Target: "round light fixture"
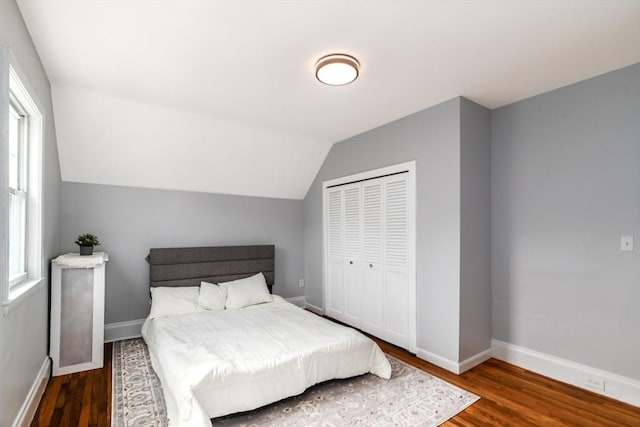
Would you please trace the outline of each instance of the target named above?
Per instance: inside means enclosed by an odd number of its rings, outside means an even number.
[[[315,69],[316,78],[322,83],[333,86],[339,86],[348,84],[356,80],[359,74],[359,62],[352,56],[344,54],[330,54],[321,58],[316,62]]]

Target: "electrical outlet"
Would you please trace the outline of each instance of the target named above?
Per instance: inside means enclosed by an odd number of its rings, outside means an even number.
[[[620,250],[623,251],[632,251],[634,250],[633,245],[633,236],[621,236],[620,243]]]
[[[590,376],[585,378],[585,385],[589,386],[589,387],[603,391],[605,390],[605,382],[603,378],[595,377],[590,377]]]
[[[305,283],[304,279],[300,279],[299,282],[299,286],[300,288],[304,288],[305,284]]]

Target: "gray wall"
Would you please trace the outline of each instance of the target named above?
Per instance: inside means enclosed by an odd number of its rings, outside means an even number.
[[[12,424],[32,385],[48,353],[48,286],[44,286],[37,292],[18,304],[13,306],[7,316],[0,316],[0,426],[8,426]],[[44,110],[44,148],[43,155],[44,175],[43,202],[44,226],[44,265],[58,253],[60,241],[59,227],[60,215],[60,192],[61,182],[49,82],[15,2],[0,0],[0,44],[10,48]],[[8,65],[3,63],[0,66],[4,68]]]
[[[334,145],[309,190],[304,201],[305,262],[306,298],[309,303],[323,308],[322,266],[322,181],[398,163],[416,160],[417,178],[416,246],[417,268],[417,347],[453,361],[459,361],[460,281],[460,118],[461,98],[456,98]]]
[[[493,334],[494,338],[640,380],[640,236],[640,64],[638,64],[498,109],[492,112],[492,214]],[[634,252],[619,252],[620,235],[634,235],[636,248]]]
[[[145,258],[150,247],[210,246],[254,244],[274,244],[276,248],[276,281],[274,293],[287,297],[301,296],[305,291],[299,288],[299,281],[303,276],[303,201],[133,188],[64,182],[62,192],[62,252],[78,251],[74,241],[78,234],[89,232],[97,234],[103,244],[96,249],[109,252],[110,259],[106,269],[106,302],[105,323],[112,323],[145,318],[149,312],[148,267]]]
[[[460,258],[460,357],[461,361],[473,356],[491,347],[491,188],[491,111],[462,97],[460,113],[460,134],[461,154],[460,162],[461,184],[460,194],[461,206],[461,214],[460,235],[461,239]]]

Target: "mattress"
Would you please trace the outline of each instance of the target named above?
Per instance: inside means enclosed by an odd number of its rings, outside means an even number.
[[[165,318],[146,319],[142,329],[142,334],[149,348],[152,362],[163,386],[170,426],[211,426],[210,418],[254,409],[290,396],[298,395],[311,385],[331,379],[346,378],[370,372],[383,378],[390,378],[391,372],[390,364],[376,343],[356,330],[339,325],[308,312],[274,295],[274,302],[216,312],[201,312]]]

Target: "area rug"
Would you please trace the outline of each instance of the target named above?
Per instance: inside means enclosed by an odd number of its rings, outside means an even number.
[[[147,346],[142,338],[132,339],[114,342],[112,349],[112,408],[111,413],[112,427],[138,426],[153,427],[164,427],[168,425],[164,398],[160,381],[152,367]]]
[[[235,426],[402,426],[437,426],[458,413],[479,399],[479,397],[430,375],[387,355],[392,367],[392,377],[389,381],[370,374],[342,380],[333,380],[311,387],[301,395],[286,399],[256,410],[211,420],[214,425]],[[166,410],[160,383],[151,366],[147,348],[142,338],[115,342],[113,346],[113,378],[112,427],[145,426],[167,426]]]

